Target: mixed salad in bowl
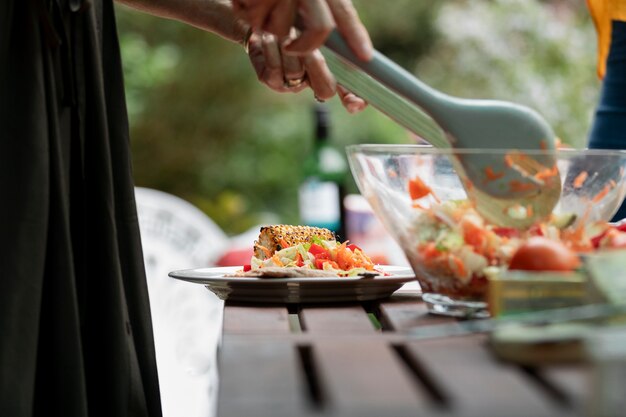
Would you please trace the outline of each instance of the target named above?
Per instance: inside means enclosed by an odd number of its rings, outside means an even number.
[[[414,250],[407,252],[407,256],[418,276],[423,290],[451,296],[460,299],[482,299],[485,295],[490,274],[496,274],[504,269],[563,271],[574,270],[581,266],[580,254],[603,248],[626,248],[626,224],[614,225],[603,221],[587,222],[571,213],[551,215],[549,219],[522,230],[490,224],[483,219],[469,200],[449,200],[424,207],[415,205],[415,214],[404,238]]]
[[[545,207],[539,210],[541,204],[548,205],[543,198],[481,198],[470,191],[501,177],[502,173],[485,167],[483,179],[458,176],[457,161],[471,155],[485,155],[506,161],[512,154],[511,149],[446,149],[415,145],[363,145],[351,145],[347,150],[353,175],[357,185],[389,232],[398,241],[411,265],[424,292],[433,303],[444,309],[460,300],[459,306],[484,303],[490,278],[508,269],[521,269],[537,271],[571,271],[579,268],[585,253],[610,248],[626,248],[626,225],[613,224],[608,221],[618,209],[626,194],[626,151],[559,149],[555,151],[525,150],[515,152],[518,158],[539,161],[548,153],[557,163],[532,175],[539,185],[546,176],[560,179],[559,193],[539,187],[536,195],[540,197],[551,191],[558,200],[549,213],[544,215]],[[503,184],[514,190],[520,185],[516,180]],[[518,168],[513,160],[510,165],[513,170]]]

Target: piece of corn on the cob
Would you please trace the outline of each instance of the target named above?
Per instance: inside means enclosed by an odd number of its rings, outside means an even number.
[[[334,233],[328,229],[309,226],[276,225],[261,227],[258,240],[254,242],[254,252],[256,257],[262,260],[270,257],[277,251],[283,249],[283,245],[291,246],[302,243],[308,243],[315,236],[323,240],[336,240]]]

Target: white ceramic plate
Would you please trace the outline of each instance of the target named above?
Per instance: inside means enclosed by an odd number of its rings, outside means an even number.
[[[390,275],[371,278],[355,277],[313,277],[291,278],[271,278],[237,277],[228,276],[243,268],[241,267],[227,267],[205,268],[171,271],[168,276],[178,279],[204,285],[222,300],[267,303],[321,303],[332,302],[365,301],[389,297],[394,292],[408,282],[417,280],[411,268],[395,266],[380,266],[379,268]]]

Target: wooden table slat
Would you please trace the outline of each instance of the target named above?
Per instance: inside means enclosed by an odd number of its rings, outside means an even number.
[[[340,334],[348,332],[351,334],[371,333],[375,331],[374,326],[369,318],[367,313],[361,305],[348,305],[348,306],[310,307],[304,306],[300,312],[301,324],[306,332],[319,334],[323,333],[328,334]]]
[[[357,415],[362,417],[397,416],[413,416],[429,405],[430,398],[416,386],[408,372],[403,367],[390,345],[383,341],[372,341],[365,344],[343,339],[321,339],[314,342],[313,351],[324,391],[329,403],[327,407],[337,415]]]
[[[487,417],[496,416],[519,417],[538,417],[583,416],[588,398],[589,370],[583,366],[523,368],[497,361],[486,344],[487,336],[479,334],[445,338],[412,340],[403,332],[411,328],[433,325],[455,323],[455,318],[429,315],[424,303],[413,293],[406,292],[385,300],[348,304],[318,305],[277,305],[225,304],[223,335],[220,351],[218,417],[357,417]],[[367,312],[375,312],[385,331],[377,331]]]
[[[282,341],[258,341],[253,344],[225,338],[220,351],[218,416],[259,417],[288,417],[301,416],[308,408],[302,382],[303,381],[302,370],[296,350],[290,342]]]
[[[516,417],[537,417],[576,416],[581,414],[570,407],[556,401],[528,376],[516,366],[497,362],[493,358],[485,345],[486,337],[481,335],[413,342],[406,344],[407,349],[422,365],[428,374],[432,376],[438,387],[442,388],[446,397],[450,403],[450,415],[469,417],[499,416]]]
[[[406,330],[413,327],[452,323],[455,322],[455,318],[433,315],[428,313],[427,307],[425,303],[415,301],[415,297],[404,297],[402,298],[395,298],[381,303],[379,308],[383,325],[397,331]]]
[[[289,316],[287,308],[283,306],[275,307],[270,306],[266,307],[254,307],[231,305],[227,304],[224,311],[224,319],[223,330],[224,334],[235,333],[249,333],[264,334],[269,333],[273,334],[278,333],[283,334],[290,333]]]
[[[569,398],[573,399],[574,405],[580,407],[584,407],[590,399],[591,386],[590,373],[589,365],[585,365],[581,364],[577,365],[572,365],[558,366],[552,367],[550,366],[542,368],[539,373],[560,387]]]

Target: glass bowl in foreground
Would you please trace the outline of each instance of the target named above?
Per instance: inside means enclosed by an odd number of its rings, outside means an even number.
[[[552,234],[567,233],[564,229],[581,231],[580,224],[589,225],[608,221],[618,209],[626,193],[626,151],[560,149],[554,152],[562,186],[560,196],[552,214],[540,222],[522,230],[504,225],[489,224],[475,209],[473,202],[469,201],[462,181],[454,167],[459,158],[475,155],[505,156],[511,150],[477,149],[442,149],[418,145],[354,145],[346,148],[353,176],[362,195],[368,200],[377,216],[400,245],[409,261],[424,292],[424,299],[433,313],[461,316],[475,315],[479,317],[486,314],[485,303],[489,274],[507,266],[513,254],[524,238],[534,234]],[[511,207],[511,216],[526,216],[525,207]],[[547,151],[522,151],[538,159],[548,156]]]

